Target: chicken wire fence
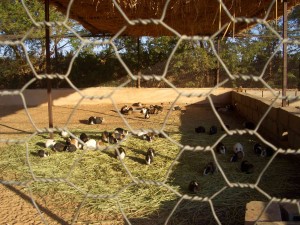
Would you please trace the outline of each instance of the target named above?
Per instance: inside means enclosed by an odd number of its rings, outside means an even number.
[[[79,159],[75,161],[70,170],[69,174],[64,178],[46,178],[37,177],[32,169],[29,157],[29,149],[28,144],[34,136],[44,133],[49,133],[67,131],[73,138],[77,137],[68,130],[68,125],[73,115],[81,102],[86,99],[95,100],[110,99],[121,118],[133,134],[140,132],[139,130],[133,130],[124,115],[120,113],[116,104],[113,98],[114,93],[125,86],[131,81],[135,81],[139,78],[146,80],[154,79],[159,81],[163,81],[176,92],[177,97],[170,107],[173,108],[180,97],[206,97],[212,107],[213,111],[226,133],[210,146],[199,146],[193,147],[181,144],[169,137],[164,131],[167,121],[171,114],[171,110],[167,113],[161,130],[151,129],[144,129],[141,131],[161,133],[166,137],[169,142],[176,145],[181,149],[173,161],[166,174],[164,181],[149,180],[145,180],[134,177],[124,162],[119,160],[129,176],[132,182],[112,195],[83,193],[84,199],[81,205],[77,208],[71,223],[76,224],[82,206],[87,199],[115,199],[118,203],[119,209],[127,223],[131,224],[130,220],[123,209],[118,200],[119,195],[125,190],[135,185],[143,184],[164,187],[175,194],[179,199],[167,217],[165,224],[167,224],[183,200],[197,201],[208,203],[216,223],[221,225],[222,223],[215,212],[213,200],[225,190],[229,188],[248,188],[253,189],[265,196],[269,201],[267,205],[260,215],[262,215],[273,202],[279,202],[295,204],[300,212],[300,205],[298,199],[277,198],[270,195],[264,190],[259,187],[260,180],[270,165],[278,154],[300,154],[300,149],[283,149],[275,146],[266,140],[258,133],[258,129],[276,101],[280,99],[286,99],[292,101],[296,101],[300,98],[296,96],[281,96],[268,85],[263,76],[267,70],[267,66],[274,56],[282,47],[283,43],[298,45],[300,44],[298,40],[283,39],[274,28],[269,25],[267,19],[270,12],[276,1],[272,1],[268,9],[264,18],[250,18],[234,17],[229,11],[222,0],[217,0],[224,11],[230,19],[232,23],[253,23],[265,25],[277,38],[281,43],[270,57],[263,69],[260,76],[242,75],[232,74],[227,68],[214,46],[214,41],[220,32],[224,31],[228,25],[228,23],[224,25],[213,36],[188,36],[179,34],[176,30],[164,23],[164,19],[168,5],[170,0],[166,1],[161,18],[159,19],[143,19],[133,20],[129,19],[117,2],[114,0],[113,3],[129,25],[133,26],[137,24],[154,24],[159,25],[170,31],[179,38],[176,45],[168,59],[162,75],[155,75],[133,74],[119,54],[114,42],[128,26],[125,26],[109,40],[102,41],[96,40],[90,40],[79,35],[73,28],[69,27],[67,23],[70,13],[70,9],[74,0],[70,0],[65,20],[52,22],[36,22],[28,9],[24,0],[21,0],[22,4],[26,12],[32,23],[32,27],[24,36],[21,40],[15,41],[6,40],[0,42],[1,45],[15,46],[22,46],[26,56],[27,62],[35,76],[19,90],[12,91],[8,90],[0,90],[0,96],[19,96],[21,97],[26,114],[35,130],[35,131],[30,137],[23,139],[0,139],[1,143],[14,144],[26,143],[26,160],[33,179],[24,181],[6,180],[0,180],[0,184],[26,187],[30,190],[30,185],[35,182],[56,183],[64,183],[74,188],[80,192],[84,192],[69,180],[70,174],[78,164]],[[100,96],[92,96],[83,94],[72,82],[69,77],[73,63],[78,54],[79,50],[74,55],[65,74],[38,74],[32,64],[27,52],[27,47],[24,42],[29,35],[37,28],[42,29],[46,26],[50,27],[59,26],[65,27],[70,32],[74,34],[82,43],[79,49],[81,49],[88,45],[110,45],[114,48],[116,56],[130,77],[130,80],[119,86],[115,90],[108,94]],[[258,123],[254,130],[245,129],[241,130],[237,129],[233,130],[227,129],[223,121],[215,107],[210,94],[229,80],[236,80],[234,79],[250,80],[262,83],[264,87],[272,93],[274,100]],[[223,81],[204,94],[196,94],[192,92],[182,91],[178,90],[166,77],[171,60],[176,50],[182,41],[206,41],[210,44],[214,54],[218,61],[226,72],[228,78]],[[216,147],[217,143],[227,136],[248,134],[254,135],[267,145],[272,147],[275,151],[275,153],[264,167],[255,183],[246,183],[230,182],[225,172],[220,165],[215,153],[213,149]],[[69,116],[65,127],[55,128],[47,128],[39,129],[28,111],[28,109],[24,95],[24,91],[34,82],[40,80],[55,79],[65,80],[79,94],[81,99]],[[180,193],[167,183],[169,177],[173,167],[180,158],[182,154],[189,151],[198,152],[210,152],[227,186],[225,186],[210,196],[203,197],[185,194]],[[32,202],[40,215],[44,223],[48,224],[35,200],[31,197]]]

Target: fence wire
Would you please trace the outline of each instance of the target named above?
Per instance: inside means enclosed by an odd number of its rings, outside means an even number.
[[[19,96],[21,97],[26,114],[35,130],[33,134],[26,138],[22,139],[0,139],[0,142],[8,144],[26,144],[26,160],[29,166],[32,180],[23,181],[5,180],[0,180],[0,183],[6,185],[13,185],[26,187],[31,190],[31,183],[36,182],[65,183],[82,193],[84,198],[81,204],[77,209],[72,220],[72,224],[76,224],[81,210],[87,199],[116,199],[118,204],[119,209],[127,223],[131,224],[130,220],[127,216],[118,199],[120,194],[125,190],[135,185],[143,184],[164,187],[179,197],[179,199],[165,221],[167,225],[172,216],[183,200],[207,202],[209,205],[214,218],[217,224],[222,224],[215,211],[213,201],[211,201],[228,188],[247,188],[254,189],[266,197],[269,201],[267,205],[258,217],[257,222],[261,216],[273,202],[287,203],[291,203],[296,205],[300,214],[300,205],[298,199],[277,198],[270,195],[259,187],[261,179],[278,154],[300,154],[300,149],[283,149],[275,146],[263,138],[258,132],[259,127],[275,103],[279,99],[288,99],[294,101],[300,100],[299,96],[292,96],[282,97],[265,82],[263,76],[266,71],[268,63],[281,48],[283,43],[299,45],[300,43],[298,40],[283,39],[279,33],[272,27],[269,24],[267,20],[270,12],[276,1],[272,1],[266,13],[265,17],[261,19],[257,18],[235,17],[231,14],[225,5],[222,0],[217,1],[230,19],[231,23],[253,23],[265,25],[277,38],[281,43],[270,57],[263,69],[260,76],[244,75],[232,74],[222,60],[214,46],[214,42],[218,34],[223,31],[228,27],[229,23],[224,24],[218,32],[211,36],[187,36],[179,33],[164,22],[164,20],[170,0],[166,1],[161,18],[157,19],[150,18],[146,19],[137,19],[133,20],[129,19],[116,0],[112,1],[115,6],[130,26],[141,24],[153,24],[160,25],[171,32],[179,38],[178,42],[169,57],[166,64],[162,75],[138,75],[133,73],[119,55],[118,50],[113,41],[120,36],[127,26],[122,27],[119,32],[107,41],[102,41],[96,40],[92,41],[82,37],[73,29],[67,25],[70,13],[70,10],[74,0],[70,1],[68,7],[65,20],[53,22],[36,22],[26,5],[25,0],[21,0],[24,8],[33,25],[20,41],[0,41],[0,45],[18,46],[22,46],[25,53],[26,59],[35,76],[19,90],[13,91],[4,90],[0,91],[0,96]],[[110,99],[116,109],[118,108],[113,96],[116,91],[126,86],[129,82],[137,80],[140,77],[146,80],[153,79],[163,81],[171,87],[178,95],[172,104],[170,108],[174,107],[179,97],[183,96],[188,98],[197,97],[207,97],[212,109],[218,120],[226,132],[211,146],[197,146],[193,147],[189,146],[185,146],[172,139],[164,131],[167,121],[171,114],[171,110],[167,113],[161,130],[151,129],[142,129],[142,131],[149,131],[163,134],[169,142],[176,145],[181,149],[170,166],[163,181],[145,180],[135,178],[124,162],[120,161],[130,178],[132,182],[115,193],[110,195],[106,194],[92,194],[84,191],[69,180],[70,175],[79,162],[81,157],[74,162],[68,175],[64,178],[40,178],[35,175],[29,159],[29,149],[28,144],[34,136],[44,133],[49,133],[67,131],[73,137],[77,137],[67,129],[72,116],[76,111],[83,100],[88,99]],[[274,97],[268,109],[258,123],[254,130],[233,130],[227,129],[223,121],[215,107],[211,96],[212,92],[230,80],[236,79],[251,80],[262,83],[266,89],[270,91]],[[171,60],[180,44],[183,40],[192,41],[206,41],[210,44],[215,56],[229,77],[206,93],[202,94],[197,94],[179,90],[166,77]],[[116,56],[130,77],[130,80],[124,83],[108,94],[100,96],[94,95],[85,95],[75,86],[69,78],[73,63],[81,49],[88,45],[110,45],[114,48]],[[214,151],[217,144],[227,136],[249,134],[255,136],[267,145],[272,147],[276,151],[259,175],[255,183],[246,183],[230,182],[225,172],[222,168]],[[64,80],[82,97],[69,116],[65,126],[61,128],[44,128],[40,129],[34,122],[28,110],[27,104],[24,95],[24,91],[35,81],[45,79],[54,79],[56,78]],[[25,43],[26,38],[33,33],[35,28],[43,28],[46,26],[51,27],[60,26],[64,27],[70,32],[74,34],[82,43],[74,55],[65,74],[38,74],[35,69],[29,57]],[[171,186],[167,182],[173,167],[185,151],[206,151],[211,153],[216,164],[226,184],[226,185],[211,196],[203,197],[181,194]],[[135,134],[141,130],[134,130],[123,115],[117,110],[120,116],[131,132]],[[32,202],[40,215],[44,223],[49,224],[44,218],[42,213],[34,199],[30,190]]]

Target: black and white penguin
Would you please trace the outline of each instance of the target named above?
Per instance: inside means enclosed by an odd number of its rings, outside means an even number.
[[[221,142],[219,142],[216,147],[217,152],[221,154],[225,154],[227,149],[226,150],[226,146]]]
[[[116,133],[127,135],[129,132],[128,130],[121,128],[117,128],[113,131]]]
[[[150,110],[147,110],[144,117],[145,119],[149,119],[150,118],[149,111]]]
[[[37,155],[40,157],[46,157],[51,156],[49,155],[51,154],[46,151],[42,150],[38,150]]]
[[[199,184],[194,180],[193,180],[189,183],[189,187],[188,188],[190,192],[195,193],[199,191]]]
[[[89,140],[88,136],[84,133],[81,133],[80,136],[80,140],[84,142],[84,143],[88,141]]]
[[[265,156],[263,148],[260,143],[255,143],[253,147],[254,153],[257,155],[261,156]]]
[[[147,154],[152,156],[154,159],[155,153],[155,152],[153,148],[148,148],[147,153]]]
[[[95,118],[96,117],[93,116],[89,117],[88,122],[89,125],[91,125],[95,124]]]
[[[125,150],[123,149],[125,148],[119,147],[117,152],[117,149],[115,149],[115,156],[118,160],[119,159],[123,160],[125,158],[126,154]],[[119,151],[119,155],[118,153]]]
[[[147,165],[150,165],[154,160],[154,150],[150,148],[149,148],[146,153],[146,157],[145,160]]]
[[[207,175],[211,173],[212,174],[214,174],[217,170],[217,168],[213,162],[209,162],[205,167],[203,173],[203,175]]]

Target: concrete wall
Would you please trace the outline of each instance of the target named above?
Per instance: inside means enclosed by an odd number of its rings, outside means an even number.
[[[275,144],[282,147],[288,147],[294,149],[300,149],[300,113],[298,109],[293,108],[289,107],[281,108],[279,104],[275,103],[263,121],[259,129],[259,133]],[[241,115],[247,119],[257,124],[264,115],[267,110],[269,109],[271,102],[265,99],[252,96],[246,93],[238,93],[234,91],[232,93],[232,103],[236,103],[239,111]]]
[[[139,89],[135,88],[122,88],[114,92],[112,96],[116,103],[128,104],[136,102],[149,103],[173,102],[179,94],[173,88],[143,88]],[[74,105],[83,97],[78,93],[72,89],[53,89],[52,91],[53,105]],[[24,91],[24,95],[28,106],[32,106],[47,105],[47,93],[45,89],[37,89],[31,90],[29,89]],[[212,99],[218,104],[229,102],[231,101],[231,89],[221,88],[212,92]],[[106,96],[116,89],[108,87],[102,87],[100,88],[91,88],[81,89],[80,91],[83,95],[92,96]],[[19,95],[11,96],[5,95],[7,96],[0,96],[0,105],[22,105],[22,100]],[[193,97],[189,98],[181,96],[176,103],[180,104],[189,104],[200,103],[206,104],[209,102],[203,97]],[[196,94],[196,95],[208,93],[212,88],[200,88],[198,89],[188,88],[178,89],[178,91],[191,94]],[[99,104],[99,101],[95,101],[87,99],[83,104]],[[111,104],[111,101],[108,97],[101,100],[101,104]]]

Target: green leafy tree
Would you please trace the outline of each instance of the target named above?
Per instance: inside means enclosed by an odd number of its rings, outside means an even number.
[[[37,72],[38,73],[45,73],[45,29],[35,27],[29,16],[27,14],[21,2],[22,1],[8,0],[4,0],[0,2],[0,38],[4,40],[12,40],[10,41],[21,40],[27,33],[27,37],[24,42],[26,50],[32,64]],[[0,48],[0,55],[1,53],[0,63],[6,66],[1,66],[0,70],[2,74],[1,79],[2,83],[5,84],[10,83],[10,87],[15,88],[20,87],[25,84],[25,82],[33,77],[33,75],[25,56],[25,51],[21,45],[2,45]],[[62,59],[62,53],[59,53],[70,39],[68,40],[59,36],[59,34],[63,34],[66,33],[66,28],[60,26],[50,27],[51,35],[58,35],[56,38],[51,38],[51,52],[52,64],[58,61],[58,58]],[[34,20],[37,22],[45,21],[44,6],[40,1],[31,1],[27,0],[25,4]],[[55,8],[51,7],[50,10],[50,21],[62,21],[65,16],[58,12]],[[54,68],[62,68],[58,66],[53,66],[53,72],[61,72],[59,71],[54,71]],[[70,21],[71,26],[75,24],[74,21]],[[34,27],[34,30],[30,33],[27,32]],[[38,85],[43,85],[43,82],[35,84]],[[73,46],[71,46],[69,51],[72,51]]]

